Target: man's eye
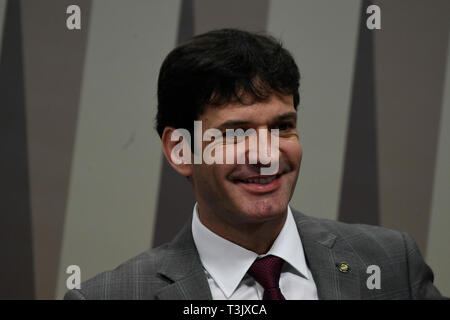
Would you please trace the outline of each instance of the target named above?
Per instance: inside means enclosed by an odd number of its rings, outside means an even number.
[[[289,130],[293,128],[293,124],[289,123],[284,123],[280,124],[276,126],[275,125],[275,129],[278,129],[280,131],[285,131]]]
[[[227,144],[234,143],[235,141],[235,136],[233,135],[226,135],[228,134],[224,131],[222,134],[223,143]]]
[[[222,132],[222,135],[224,138],[229,136],[230,137],[240,136],[244,135],[244,134],[238,131],[234,131],[236,132],[233,132],[229,134],[226,133],[228,132]]]

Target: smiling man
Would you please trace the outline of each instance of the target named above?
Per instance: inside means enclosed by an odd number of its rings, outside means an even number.
[[[170,137],[175,127],[165,127],[162,136],[164,153],[171,164],[179,173],[191,179],[198,203],[197,208],[199,218],[202,224],[218,235],[256,253],[266,253],[283,227],[287,213],[287,207],[295,187],[300,166],[302,151],[296,128],[296,114],[292,95],[287,96],[274,93],[266,100],[243,106],[241,102],[231,102],[224,106],[209,107],[198,118],[203,124],[203,130],[218,128],[226,136],[226,130],[237,129],[261,131],[278,130],[277,137],[279,158],[273,160],[278,162],[278,171],[270,175],[262,175],[260,161],[250,165],[249,155],[251,150],[247,142],[244,150],[246,159],[245,164],[238,164],[237,158],[239,154],[236,147],[237,139],[229,138],[220,139],[215,149],[223,147],[222,154],[227,155],[226,147],[232,146],[234,161],[227,165],[225,160],[218,164],[175,164],[170,155],[178,140],[172,141]],[[205,147],[214,142],[203,142]]]
[[[157,127],[166,159],[175,170],[190,181],[198,201],[192,211],[192,218],[172,242],[150,250],[132,259],[113,270],[105,272],[82,284],[81,289],[68,291],[65,299],[256,299],[273,300],[296,299],[424,299],[442,298],[433,284],[433,273],[424,261],[414,241],[407,234],[375,226],[347,224],[309,217],[289,207],[289,203],[294,191],[300,169],[302,150],[296,125],[300,75],[294,59],[280,43],[270,36],[231,29],[223,29],[203,34],[176,48],[166,58],[159,73]],[[210,129],[218,133],[209,139],[201,139],[201,151],[214,146],[214,156],[223,155],[225,161],[194,161],[198,146],[191,146],[190,139],[176,134],[180,130],[196,136],[194,121],[201,121],[202,135]],[[227,130],[257,133],[257,140],[268,143],[251,145],[252,134],[239,137],[227,135]],[[277,171],[267,174],[262,170],[276,163]],[[270,154],[270,164],[262,160],[264,154]],[[187,143],[189,148],[179,148],[180,143]]]

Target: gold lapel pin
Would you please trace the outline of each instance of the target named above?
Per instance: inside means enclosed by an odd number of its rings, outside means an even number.
[[[350,267],[347,263],[343,262],[341,262],[336,265],[339,271],[344,273],[348,273],[350,271]]]

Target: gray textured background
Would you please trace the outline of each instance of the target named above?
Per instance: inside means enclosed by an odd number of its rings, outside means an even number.
[[[65,291],[66,267],[73,264],[81,266],[83,280],[112,268],[134,255],[171,239],[192,212],[194,197],[190,186],[163,161],[159,139],[153,128],[156,105],[156,82],[160,65],[166,54],[178,43],[196,34],[220,27],[237,27],[254,31],[267,31],[280,38],[296,58],[302,75],[299,126],[304,153],[301,172],[291,205],[310,215],[355,223],[370,223],[409,232],[416,240],[427,261],[435,271],[437,287],[446,295],[450,295],[450,120],[450,2],[446,0],[361,1],[357,0],[227,0],[0,0],[0,213],[0,298],[60,299]],[[365,28],[366,8],[371,2],[381,6],[382,30],[371,31]],[[70,31],[66,28],[66,9],[69,4],[79,4],[82,12],[82,30]]]

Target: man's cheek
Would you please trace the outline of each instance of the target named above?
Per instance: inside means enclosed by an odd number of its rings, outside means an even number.
[[[297,162],[301,160],[303,152],[301,145],[297,142],[298,143],[292,142],[283,142],[280,146],[280,154],[281,154],[285,155],[288,159],[290,161],[295,161]]]
[[[292,157],[293,158],[299,161],[301,160],[303,154],[303,150],[302,147],[298,141],[293,141],[285,146],[290,158]]]

